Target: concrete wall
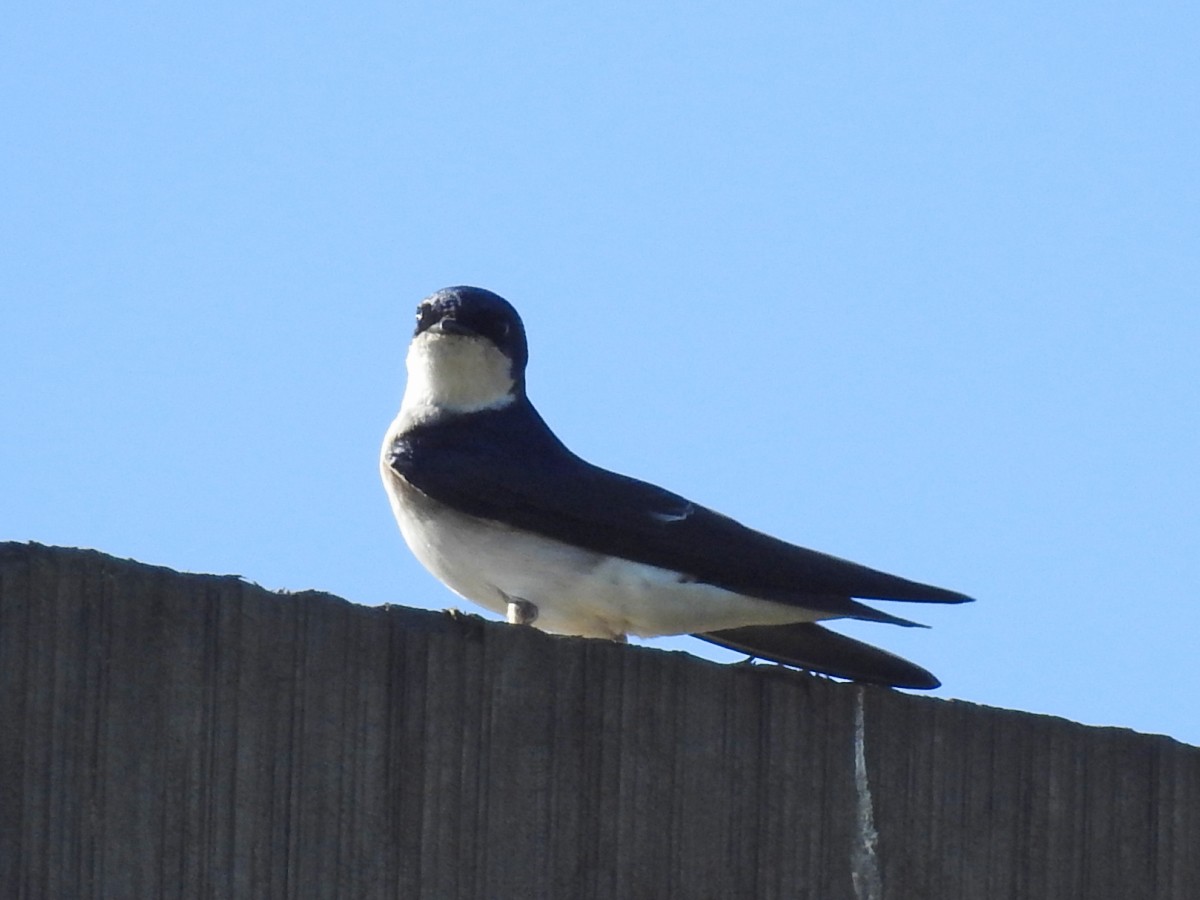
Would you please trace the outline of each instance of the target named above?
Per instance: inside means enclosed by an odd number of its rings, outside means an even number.
[[[233,577],[186,575],[85,551],[0,543],[0,896],[7,898],[411,898],[953,898],[1200,898],[1200,750],[1166,738],[829,681],[773,667],[721,666],[680,654],[567,638],[445,614],[354,605],[323,593],[275,594]]]

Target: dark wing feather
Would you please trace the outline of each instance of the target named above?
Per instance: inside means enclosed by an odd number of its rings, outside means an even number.
[[[962,594],[892,576],[851,562],[786,543],[655,486],[596,467],[576,457],[556,439],[527,400],[508,407],[415,429],[397,439],[388,461],[394,470],[422,493],[462,511],[607,554],[665,568],[732,591],[834,615],[911,625],[915,624],[852,601],[851,597],[953,603],[970,600]]]
[[[799,623],[773,626],[754,626],[693,635],[709,642],[756,657],[848,679],[911,689],[933,689],[940,686],[939,680],[928,671],[891,653],[826,629],[816,623]]]

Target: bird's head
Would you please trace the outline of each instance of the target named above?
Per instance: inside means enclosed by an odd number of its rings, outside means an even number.
[[[516,310],[500,296],[479,288],[460,286],[442,289],[422,301],[417,308],[417,323],[407,356],[408,379],[402,408],[411,418],[420,419],[447,413],[459,414],[503,407],[523,395],[528,352],[523,324]]]

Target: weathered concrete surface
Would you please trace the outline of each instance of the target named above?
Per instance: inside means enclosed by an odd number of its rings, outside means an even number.
[[[457,898],[990,898],[1200,898],[1200,750],[1166,738],[832,682],[772,667],[718,666],[688,656],[577,639],[404,608],[361,607],[321,593],[275,594],[232,577],[185,575],[89,552],[0,543],[0,895],[6,898]]]

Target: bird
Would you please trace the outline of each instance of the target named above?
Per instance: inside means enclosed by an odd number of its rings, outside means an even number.
[[[901,578],[773,537],[658,486],[601,468],[577,456],[558,439],[526,396],[528,345],[523,321],[509,301],[481,287],[457,286],[441,289],[420,302],[406,359],[407,379],[399,412],[385,434],[380,457],[381,476],[402,536],[415,557],[453,592],[517,625],[532,625],[548,632],[614,640],[688,634],[755,658],[853,681],[924,690],[941,686],[933,673],[894,654],[830,630],[818,622],[844,618],[914,627],[919,624],[870,607],[860,599],[962,604],[968,595]]]

